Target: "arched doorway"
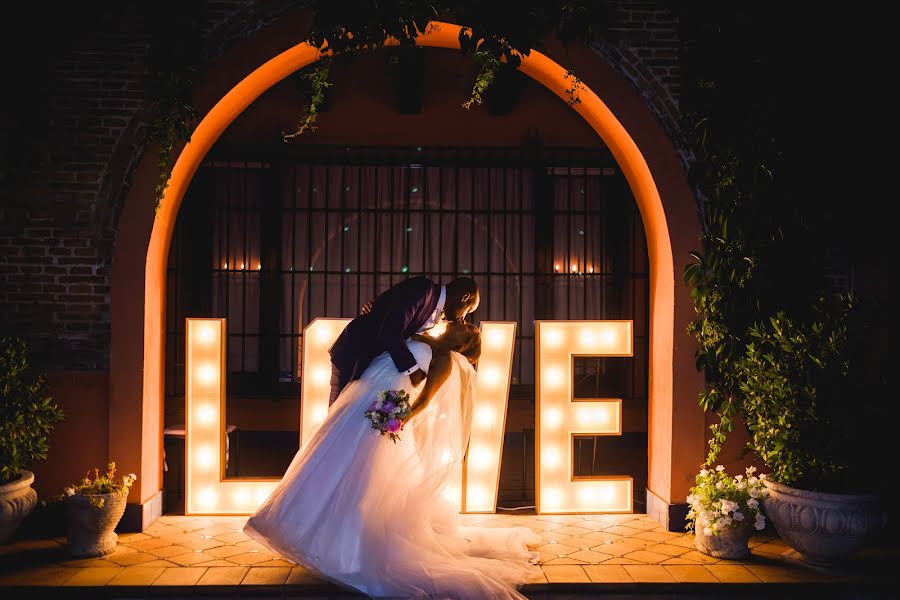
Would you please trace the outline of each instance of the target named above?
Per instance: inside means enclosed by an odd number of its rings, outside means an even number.
[[[588,86],[580,91],[580,102],[570,106],[598,133],[613,154],[627,180],[639,208],[646,233],[650,263],[650,470],[648,487],[664,506],[680,502],[691,475],[703,452],[703,419],[694,399],[699,379],[692,365],[692,348],[685,348],[675,355],[675,338],[689,318],[690,308],[685,299],[676,299],[675,262],[673,258],[673,235],[678,237],[677,247],[685,255],[696,239],[698,225],[690,193],[671,144],[663,134],[665,156],[657,172],[673,193],[664,204],[656,178],[633,137],[609,108]],[[124,293],[142,301],[141,343],[118,341],[129,326],[118,317],[114,300],[113,317],[113,361],[111,377],[110,453],[120,449],[140,461],[142,478],[138,501],[142,504],[160,489],[163,332],[167,254],[182,197],[202,160],[223,131],[245,108],[276,82],[319,58],[318,50],[305,43],[296,45],[257,68],[220,99],[204,118],[177,160],[165,198],[152,224],[143,262],[143,282],[132,276],[121,276],[143,290],[127,289]],[[568,100],[567,89],[571,87],[564,68],[543,54],[532,52],[522,63],[519,69],[562,99]],[[459,25],[440,23],[416,40],[419,45],[458,50]],[[116,391],[130,375],[125,364],[142,367],[138,419],[130,418],[130,427],[120,428],[119,419],[135,409],[136,399]],[[658,137],[662,132],[644,107],[645,125]],[[675,403],[675,372],[682,378]],[[117,356],[117,347],[124,345],[132,352]],[[676,410],[675,405],[693,410]],[[114,298],[117,285],[114,272]]]

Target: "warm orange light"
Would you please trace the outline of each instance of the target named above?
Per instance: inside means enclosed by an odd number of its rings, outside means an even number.
[[[473,420],[470,436],[469,450],[464,467],[463,483],[465,491],[463,508],[465,512],[495,512],[499,479],[502,445],[505,428],[507,404],[515,340],[516,324],[512,322],[482,322],[481,328],[483,345],[475,386]]]
[[[576,271],[577,273],[577,266],[576,264],[572,264],[571,267],[571,272],[575,273]]]
[[[536,326],[537,414],[539,419],[536,437],[537,501],[538,513],[632,512],[632,478],[627,476],[584,479],[575,479],[572,469],[572,434],[622,435],[622,399],[595,399],[574,401],[572,389],[573,356],[632,356],[632,321],[537,321]]]
[[[300,429],[301,433],[301,446],[308,441],[314,429],[324,420],[328,413],[328,403],[330,392],[331,365],[328,351],[351,319],[317,318],[306,326],[303,332],[302,372],[301,385],[302,400]]]

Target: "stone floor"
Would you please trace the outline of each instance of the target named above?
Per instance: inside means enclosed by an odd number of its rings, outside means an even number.
[[[848,561],[832,569],[813,568],[801,562],[795,553],[777,537],[765,532],[751,539],[752,556],[744,561],[719,560],[696,551],[690,534],[668,532],[647,515],[464,515],[464,521],[492,527],[524,525],[538,532],[546,542],[536,547],[541,554],[542,575],[522,589],[529,598],[559,598],[592,597],[600,593],[615,593],[621,596],[654,594],[660,597],[791,597],[802,588],[819,590],[819,596],[865,598],[900,597],[900,578],[897,574],[898,548],[881,545],[864,548]],[[214,591],[227,596],[282,597],[350,598],[359,596],[317,578],[311,573],[267,550],[241,532],[246,517],[193,517],[165,515],[143,533],[120,534],[118,549],[103,558],[71,559],[64,554],[64,538],[20,540],[0,548],[0,597],[9,598],[80,591],[94,597],[208,596]]]

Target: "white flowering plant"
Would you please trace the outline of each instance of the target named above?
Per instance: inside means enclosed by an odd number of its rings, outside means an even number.
[[[692,487],[687,498],[690,508],[687,516],[688,522],[686,529],[692,533],[701,532],[706,535],[717,535],[727,529],[735,528],[745,524],[752,524],[756,530],[762,530],[767,523],[761,507],[761,500],[767,496],[768,490],[763,483],[767,476],[765,474],[755,475],[756,467],[747,467],[744,475],[729,476],[722,465],[718,465],[714,470],[702,469],[696,477],[696,485]]]
[[[114,493],[127,494],[138,476],[132,473],[116,479],[116,462],[109,462],[106,474],[101,474],[97,468],[94,469],[94,476],[93,481],[89,470],[80,483],[66,487],[63,494],[56,498],[63,499],[79,494],[87,496],[90,504],[98,509],[104,507],[105,499],[97,496]]]

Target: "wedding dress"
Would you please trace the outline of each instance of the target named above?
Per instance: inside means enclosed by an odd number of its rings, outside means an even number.
[[[330,580],[346,585],[373,597],[449,599],[525,599],[515,588],[542,573],[532,562],[539,556],[526,546],[542,543],[539,535],[524,527],[495,528],[462,526],[459,515],[458,499],[462,459],[467,447],[472,410],[475,371],[465,358],[453,351],[452,372],[424,410],[406,424],[397,443],[373,429],[364,414],[380,390],[405,389],[415,398],[408,376],[398,373],[387,352],[374,359],[361,378],[346,386],[326,418],[297,453],[278,486],[247,523],[243,531],[263,545]],[[430,363],[431,347],[411,340],[408,345],[420,365]]]

